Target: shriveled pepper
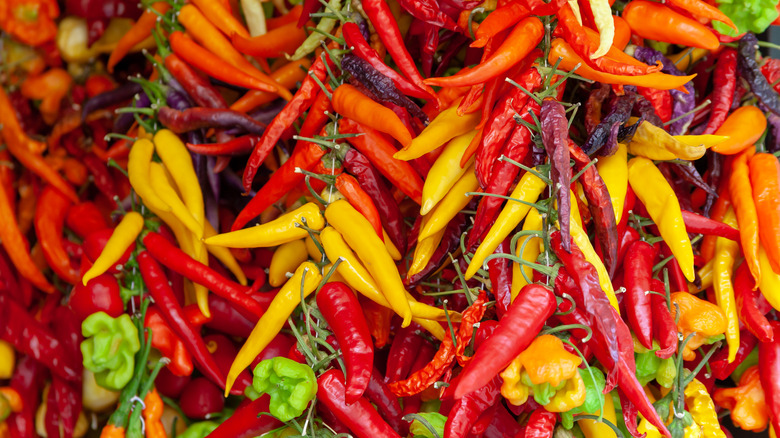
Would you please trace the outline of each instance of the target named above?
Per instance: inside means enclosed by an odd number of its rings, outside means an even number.
[[[701,158],[707,150],[704,143],[696,143],[692,144],[684,142],[672,136],[665,130],[646,121],[642,121],[628,144],[628,152],[634,155],[641,156],[653,160],[673,160],[678,158],[684,160],[692,161]]]
[[[325,221],[317,205],[313,203],[308,203],[295,210],[288,212],[274,220],[264,224],[236,231],[229,232],[206,238],[204,242],[208,245],[222,246],[234,248],[246,248],[269,247],[305,238],[309,233],[297,225],[300,224],[319,231],[325,226]]]
[[[768,425],[770,413],[765,401],[765,394],[761,384],[758,366],[752,366],[743,372],[737,386],[732,388],[719,388],[713,393],[712,398],[716,404],[730,411],[730,416],[735,425],[744,430],[761,431]]]
[[[287,422],[301,415],[317,392],[316,378],[313,371],[308,365],[299,363],[285,357],[276,357],[264,360],[255,367],[252,387],[260,394],[266,393],[270,395],[270,413],[281,421]]]
[[[673,292],[671,296],[673,319],[679,313],[678,328],[685,338],[690,334],[695,333],[686,345],[683,354],[684,360],[693,360],[695,356],[695,349],[708,342],[712,338],[722,334],[726,331],[727,325],[726,317],[723,312],[718,306],[707,301],[702,300],[687,292]]]
[[[128,248],[135,244],[136,239],[144,227],[144,219],[139,213],[131,211],[126,214],[114,230],[105,247],[95,262],[86,273],[82,276],[82,283],[85,287],[89,281],[111,269],[122,257]]]
[[[113,318],[101,311],[90,315],[82,324],[82,334],[86,339],[80,344],[85,368],[95,373],[95,378],[99,385],[105,388],[113,390],[120,390],[132,379],[134,371],[135,354],[140,348],[140,344],[138,332],[129,315],[123,314],[117,318]]]

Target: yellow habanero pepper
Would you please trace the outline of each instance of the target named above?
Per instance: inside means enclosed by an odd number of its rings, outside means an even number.
[[[734,287],[732,280],[735,262],[740,253],[739,243],[719,236],[716,240],[715,253],[713,260],[713,285],[717,304],[726,316],[727,326],[725,334],[729,350],[728,361],[732,362],[735,358],[740,344],[739,321],[737,311]],[[731,206],[724,215],[723,222],[736,228],[737,223],[735,214]]]
[[[419,239],[415,248],[412,264],[411,264],[407,273],[407,278],[409,278],[426,267],[433,254],[441,242],[446,231],[446,227],[433,234],[423,239]]]
[[[686,344],[682,357],[686,360],[693,360],[695,356],[695,350],[705,343],[708,338],[725,333],[727,326],[726,317],[721,308],[714,304],[698,298],[687,292],[675,292],[670,295],[673,305],[671,309],[673,319],[675,319],[678,307],[680,315],[677,325],[680,332],[686,337],[692,333],[696,333]]]
[[[129,153],[127,169],[129,181],[133,189],[147,206],[158,211],[170,211],[171,207],[166,204],[157,194],[150,184],[150,166],[154,152],[154,145],[150,140],[143,138],[139,138],[132,146]]]
[[[468,193],[472,193],[480,187],[476,175],[474,165],[472,165],[452,187],[444,197],[428,215],[430,217],[420,229],[418,239],[424,239],[431,236],[437,232],[446,228],[447,224],[466,206],[474,195]]]
[[[531,382],[536,385],[549,382],[552,386],[557,386],[563,381],[578,375],[577,367],[581,364],[581,358],[565,350],[562,340],[552,335],[541,335],[534,340],[518,357],[524,369],[528,372]]]
[[[247,279],[245,274],[235,258],[228,248],[206,244],[207,251],[213,255],[218,260],[233,274],[241,285],[247,285]],[[205,224],[204,237],[211,237],[218,234],[211,223],[206,219]]]
[[[168,179],[165,168],[160,163],[152,162],[149,170],[151,186],[155,192],[170,208],[172,213],[199,239],[203,237],[204,230],[202,225],[197,222],[178,195]]]
[[[144,220],[142,215],[136,212],[132,211],[126,214],[114,230],[101,253],[87,272],[83,275],[82,282],[84,286],[92,279],[104,273],[115,265],[129,247],[134,243],[144,226]]]
[[[625,144],[619,143],[616,151],[612,156],[599,157],[596,166],[599,174],[602,178],[608,190],[616,217],[616,223],[619,223],[621,219],[628,186],[627,149]]]
[[[386,250],[383,241],[374,233],[368,233],[373,229],[369,221],[345,200],[339,200],[329,205],[325,211],[325,216],[331,226],[340,232],[350,247],[354,249],[358,256],[381,288],[384,295],[395,312],[403,318],[402,326],[406,328],[411,322],[412,315],[404,286],[393,260]]]
[[[762,274],[759,287],[762,294],[770,305],[777,310],[780,310],[780,275],[773,271],[766,250],[760,245],[758,260]]]
[[[483,241],[476,250],[465,275],[465,279],[470,279],[482,266],[484,261],[526,216],[532,207],[525,203],[532,203],[536,201],[546,187],[546,183],[531,172],[525,172],[510,197],[524,202],[508,201]]]
[[[203,226],[205,219],[203,196],[192,162],[191,156],[185,145],[177,135],[169,130],[163,129],[154,134],[155,150],[165,166],[169,170],[187,208],[198,223]]]
[[[458,181],[475,160],[472,156],[469,160],[466,166],[461,167],[460,162],[463,155],[477,132],[478,131],[470,131],[451,140],[445,147],[443,151],[433,164],[425,180],[422,192],[422,205],[420,211],[420,215],[427,215],[444,197],[455,182]]]
[[[702,143],[689,144],[693,141],[684,142],[679,140],[671,135],[665,130],[646,121],[642,121],[635,134],[628,144],[628,152],[634,155],[644,157],[653,160],[672,160],[678,158],[685,160],[695,160],[701,158],[707,150],[706,146]]]
[[[206,244],[233,248],[246,248],[269,247],[305,238],[309,233],[297,224],[302,224],[312,229],[321,230],[326,224],[317,204],[310,202],[294,210],[286,213],[271,221],[261,225],[231,232],[221,234],[204,239]]]
[[[692,246],[683,220],[679,202],[672,188],[651,160],[640,157],[635,157],[628,162],[628,177],[632,188],[645,207],[658,228],[661,235],[680,265],[682,271],[688,281],[693,282],[695,277]]]
[[[741,429],[758,432],[764,430],[768,424],[770,413],[765,400],[765,394],[759,376],[758,366],[752,366],[743,372],[737,387],[716,389],[713,395],[713,400],[720,406],[730,411],[732,422]]]
[[[542,243],[542,239],[531,235],[521,237],[517,242],[516,256],[526,261],[535,263],[541,252],[540,244]],[[516,297],[522,288],[533,280],[533,268],[519,263],[513,263],[513,272],[511,290],[512,302]],[[531,208],[526,217],[522,229],[524,231],[542,231],[543,219],[536,208]]]
[[[237,377],[277,335],[284,325],[291,314],[300,303],[302,298],[306,298],[310,294],[318,287],[322,277],[316,265],[310,262],[303,262],[292,276],[279,291],[272,301],[267,311],[262,316],[238,353],[231,366],[227,377],[225,395],[227,396]]]
[[[460,101],[460,99],[450,107],[443,111],[432,120],[426,128],[405,147],[394,154],[394,158],[407,161],[417,158],[440,147],[452,139],[473,130],[478,125],[482,115],[478,112],[458,116],[457,111]]]
[[[696,424],[701,431],[703,436],[707,438],[727,438],[721,429],[717,413],[716,413],[714,404],[705,386],[698,379],[693,379],[686,387],[684,392],[686,408]]]
[[[302,263],[308,259],[308,254],[305,243],[301,239],[296,241],[288,242],[279,246],[274,252],[271,260],[268,272],[268,282],[273,287],[278,287],[284,284],[288,279],[287,274],[292,272]]]

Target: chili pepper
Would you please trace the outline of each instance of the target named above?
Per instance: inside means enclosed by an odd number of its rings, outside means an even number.
[[[278,428],[283,424],[270,415],[261,415],[261,413],[269,411],[269,404],[270,398],[265,395],[240,406],[223,422],[209,435],[215,438],[225,438],[229,437],[246,438],[257,436]]]
[[[292,60],[301,59],[318,48],[331,32],[339,20],[330,16],[323,16],[317,24],[314,31],[307,36],[307,37],[295,51],[291,57]],[[327,9],[338,15],[342,8],[341,0],[329,0],[327,4]]]
[[[382,226],[379,213],[372,199],[360,185],[356,179],[350,175],[345,173],[340,173],[335,180],[335,186],[344,197],[348,200],[350,204],[362,214],[369,222],[379,238],[383,240]]]
[[[418,327],[414,324],[407,327],[401,328],[396,334],[390,347],[386,368],[384,382],[391,383],[399,381],[407,378],[423,341],[422,337],[417,333]]]
[[[28,76],[21,85],[21,90],[22,96],[32,99],[41,100],[38,109],[45,123],[52,124],[57,120],[62,101],[71,87],[73,80],[69,73],[60,68],[52,68],[37,76]]]
[[[303,206],[287,213],[270,222],[251,228],[221,234],[207,238],[203,241],[208,245],[222,246],[238,248],[252,248],[274,246],[295,240],[301,239],[308,236],[308,232],[296,224],[303,224],[312,229],[320,230],[326,225],[318,206],[313,203],[308,203]]]
[[[761,110],[754,106],[743,106],[731,113],[714,135],[728,136],[728,139],[712,147],[712,150],[721,154],[730,155],[738,154],[755,143],[761,136],[766,129],[766,118]],[[750,120],[749,124],[745,124],[747,120]]]
[[[369,331],[356,297],[347,285],[340,283],[327,283],[317,295],[317,304],[325,319],[333,330],[336,338],[340,345],[349,346],[344,352],[344,357],[347,368],[347,382],[346,401],[349,406],[362,397],[368,385],[373,367],[373,348]]]
[[[406,227],[401,212],[377,170],[371,164],[366,157],[355,149],[349,149],[345,155],[343,163],[346,169],[357,178],[361,188],[365,190],[372,199],[379,213],[382,225],[387,232],[393,243],[404,254],[406,250]]]
[[[731,419],[737,426],[744,430],[758,431],[766,429],[769,419],[769,410],[765,402],[765,394],[760,381],[759,370],[757,366],[752,366],[745,371],[740,378],[739,383],[736,388],[719,388],[713,393],[712,397],[716,404],[731,411]]]
[[[705,386],[698,379],[693,379],[684,389],[686,407],[692,418],[695,426],[704,436],[721,437],[726,438],[721,430],[714,404]]]
[[[41,391],[46,378],[44,366],[31,356],[25,356],[20,359],[15,372],[11,379],[10,386],[21,398],[22,406],[21,412],[13,413],[4,423],[8,425],[8,429],[14,436],[23,437],[33,437],[37,436],[35,429],[35,408],[39,403]]]
[[[185,62],[175,54],[172,53],[165,57],[164,62],[165,67],[179,83],[198,106],[210,108],[226,108],[227,104],[221,94],[206,80],[200,76]]]
[[[269,412],[280,421],[289,421],[301,415],[317,392],[316,379],[313,371],[308,365],[298,363],[285,357],[275,357],[261,361],[254,369],[253,388],[260,394],[268,393],[270,397],[270,407]]]
[[[135,353],[141,348],[137,329],[127,314],[122,314],[117,318],[113,318],[103,312],[96,312],[82,322],[82,333],[85,339],[81,344],[81,350],[84,360],[84,367],[95,373],[95,378],[99,385],[105,388],[113,390],[120,390],[130,381],[133,376]]]
[[[82,284],[85,285],[92,279],[104,273],[115,265],[120,259],[128,248],[135,243],[137,237],[144,227],[144,218],[138,213],[132,211],[125,214],[122,220],[114,230],[105,247],[94,263],[82,277]]]
[[[152,329],[152,346],[157,349],[166,357],[170,359],[170,363],[167,365],[169,370],[175,375],[180,376],[187,376],[191,374],[193,369],[192,360],[190,355],[183,343],[167,324],[163,318],[160,311],[156,307],[152,307],[148,309],[145,317],[144,326]]]
[[[489,410],[498,401],[501,394],[500,389],[501,385],[499,376],[495,376],[488,384],[456,400],[448,415],[444,431],[445,435],[453,437],[464,437],[468,435],[477,420],[481,418],[481,414]]]
[[[202,47],[193,41],[183,33],[177,31],[169,35],[169,40],[173,51],[177,55],[184,61],[202,70],[211,76],[222,81],[245,88],[271,92],[275,92],[278,88],[260,80],[223,60]]]
[[[745,328],[755,335],[762,342],[772,342],[774,336],[771,324],[763,314],[756,301],[758,299],[757,292],[754,288],[755,284],[746,264],[742,263],[736,270],[734,277],[734,290],[736,302],[736,307],[740,322],[744,324]]]
[[[163,412],[163,401],[155,389],[150,390],[144,398],[144,406],[143,413],[146,438],[163,438],[167,436],[161,420]]]
[[[315,265],[309,262],[305,262],[299,266],[294,274],[276,295],[267,310],[259,320],[234,360],[227,377],[226,392],[230,390],[239,374],[251,363],[255,356],[263,350],[283,326],[289,316],[298,304],[316,288],[322,278]]]
[[[758,259],[759,235],[759,220],[755,203],[753,199],[753,190],[750,183],[748,161],[753,151],[747,150],[736,157],[732,164],[732,168],[729,183],[730,198],[733,203],[739,227],[741,246],[751,273],[756,280],[756,284],[761,284],[761,271]]]
[[[763,247],[759,247],[759,263],[762,272],[761,281],[758,285],[764,297],[771,305],[774,308],[780,307],[780,295],[776,291],[779,289],[775,289],[780,283],[780,275],[776,274],[772,269],[767,252]]]
[[[645,158],[635,157],[629,161],[628,166],[629,181],[633,190],[645,206],[659,229],[660,234],[669,245],[672,252],[679,263],[686,278],[690,281],[694,280],[693,261],[693,255],[689,239],[684,228],[684,224],[678,201],[671,188],[658,170],[651,161]]]
[[[471,166],[464,174],[452,187],[439,204],[429,214],[423,226],[421,227],[418,239],[424,239],[444,229],[447,225],[470,201],[474,191],[478,189],[478,180]]]
[[[626,287],[626,307],[628,314],[628,320],[641,344],[646,348],[652,348],[653,328],[653,315],[650,296],[646,293],[651,290],[650,283],[652,275],[652,267],[656,254],[653,247],[645,242],[637,241],[630,245],[627,250],[624,263],[624,279]]]
[[[65,217],[71,201],[51,186],[47,186],[41,193],[37,204],[35,220],[35,227],[37,236],[47,262],[57,275],[70,284],[78,283],[78,272],[71,264],[70,259],[61,242]]]
[[[304,81],[311,63],[307,58],[301,60],[288,63],[271,72],[270,77],[281,86],[282,89],[290,89],[295,87],[298,82]],[[229,108],[237,111],[246,113],[260,106],[274,101],[279,96],[275,93],[255,90],[250,90],[239,99],[232,103]]]
[[[672,310],[672,316],[680,315],[677,325],[685,338],[691,333],[696,333],[686,345],[683,355],[685,360],[691,360],[695,357],[694,350],[705,343],[708,338],[724,333],[728,323],[725,314],[721,308],[707,301],[701,300],[686,292],[675,292],[671,294]]]
[[[719,55],[713,76],[713,92],[712,99],[713,103],[710,109],[710,117],[705,128],[702,132],[704,134],[711,134],[717,131],[723,124],[727,117],[731,107],[731,102],[736,86],[737,54],[735,50],[731,49],[726,49]]]
[[[87,118],[87,116],[101,109],[116,105],[132,99],[137,95],[144,94],[141,86],[134,82],[129,82],[116,88],[105,91],[88,99],[82,106],[81,111],[81,122],[83,123]]]
[[[294,22],[290,22],[260,35],[250,38],[235,34],[231,35],[232,42],[236,49],[242,53],[257,57],[272,58],[282,57],[286,54],[292,54],[306,40],[307,36],[306,32]]]
[[[381,415],[391,426],[395,430],[400,430],[402,426],[402,422],[401,418],[402,414],[401,407],[396,396],[390,390],[383,380],[378,370],[373,368],[368,384],[365,391],[364,396],[374,404]]]
[[[646,121],[640,122],[635,134],[628,143],[628,151],[634,155],[656,160],[672,160],[676,159],[691,160],[695,160],[700,158],[706,153],[706,145],[702,142],[695,139],[690,141],[682,136],[675,137],[670,135],[661,128],[657,127]]]
[[[486,237],[480,244],[473,256],[465,275],[466,279],[470,279],[481,266],[483,262],[522,220],[528,213],[531,207],[527,204],[535,201],[546,187],[544,182],[531,172],[526,172],[509,197],[523,201],[522,203],[510,200],[498,216]]]
[[[668,7],[646,1],[632,2],[624,11],[622,17],[627,21],[633,32],[643,38],[679,44],[713,50],[719,48],[719,42],[713,33],[695,20],[678,13]]]
[[[433,90],[425,84],[422,77],[416,68],[414,61],[406,48],[398,25],[389,7],[385,2],[378,0],[372,0],[362,3],[363,10],[376,30],[382,42],[389,52],[392,58],[396,63],[401,73],[420,89],[425,91],[430,96],[434,95]]]
[[[476,48],[483,47],[496,35],[519,22],[519,21],[528,16],[531,12],[527,7],[517,2],[513,2],[496,9],[492,12],[482,21],[474,34],[475,39],[469,46]]]
[[[326,210],[325,215],[329,223],[344,236],[347,242],[357,253],[362,260],[373,260],[367,267],[372,276],[382,288],[383,292],[391,306],[404,320],[403,326],[408,326],[411,320],[411,313],[408,301],[405,296],[402,282],[393,262],[389,255],[383,248],[384,246],[380,239],[373,234],[366,234],[371,228],[370,223],[347,202],[342,200],[330,204]]]
[[[283,285],[287,280],[286,274],[295,270],[298,266],[309,258],[309,254],[307,252],[306,245],[303,240],[295,240],[297,241],[288,242],[281,245],[275,250],[268,271],[268,278],[269,284],[273,287],[278,287]]]
[[[761,384],[764,390],[766,403],[770,413],[771,419],[771,424],[774,430],[780,430],[780,401],[778,400],[777,385],[778,387],[777,373],[779,368],[777,363],[780,363],[780,342],[776,339],[771,343],[763,342],[759,344],[759,372]],[[780,330],[778,322],[772,322],[772,326],[774,330]]]
[[[758,216],[759,234],[762,245],[767,251],[774,272],[780,272],[780,250],[774,245],[778,244],[776,234],[780,228],[780,205],[772,194],[780,185],[780,164],[772,154],[761,153],[753,156],[749,161],[749,173],[754,202]]]
[[[752,32],[748,32],[739,40],[737,64],[737,70],[741,76],[747,81],[753,94],[757,97],[759,101],[775,114],[780,115],[780,96],[775,92],[765,76],[761,72],[755,57],[758,46],[758,42],[756,36]]]
[[[264,132],[265,126],[261,123],[242,113],[236,111],[220,108],[191,108],[180,111],[167,107],[161,107],[158,111],[158,116],[161,123],[170,130],[176,133],[182,133],[203,128],[228,128],[239,127],[250,133],[260,135]]]
[[[198,238],[202,238],[204,232],[203,228],[192,215],[178,195],[175,188],[171,184],[165,168],[160,163],[152,162],[150,168],[150,181],[152,188],[161,200],[171,207],[171,213],[188,229]]]
[[[128,161],[128,176],[130,183],[134,190],[149,207],[155,210],[166,212],[172,210],[165,202],[161,200],[149,183],[150,179],[150,165],[154,152],[154,145],[149,139],[141,138],[136,141],[130,150]]]
[[[459,382],[455,390],[455,399],[460,398],[485,385],[519,353],[529,345],[546,320],[552,313],[556,307],[554,297],[551,291],[542,286],[534,284],[525,286],[521,292],[510,307],[494,333],[477,351],[470,362],[461,373]]]
[[[204,0],[193,0],[194,5],[208,17],[209,21],[227,35],[237,34],[246,37],[250,36],[243,26],[230,12],[229,8],[225,8],[221,2],[212,2]]]
[[[346,389],[342,372],[336,369],[331,369],[320,375],[317,381],[318,385],[317,398],[322,403],[343,423],[357,436],[362,438],[375,437],[400,437],[382,418],[366,398],[360,398],[351,405],[346,405],[345,394]]]
[[[453,105],[437,115],[425,129],[406,146],[400,151],[393,155],[394,158],[407,161],[419,157],[440,147],[455,138],[470,133],[479,120],[479,114],[475,113],[466,115],[462,117],[457,114],[457,105]]]
[[[525,438],[548,438],[552,437],[557,419],[557,414],[547,411],[543,407],[532,412],[525,429],[524,434]]]
[[[539,42],[543,35],[543,27],[541,21],[535,17],[528,17],[518,23],[504,41],[489,58],[481,63],[476,67],[465,72],[458,73],[452,76],[444,78],[431,78],[424,80],[426,84],[445,87],[466,86],[473,85],[484,82],[505,72],[526,57]]]
[[[322,82],[327,74],[325,62],[319,56],[309,70],[310,74],[304,81],[294,96],[266,128],[260,142],[255,147],[246,165],[242,179],[245,190],[249,192],[254,178],[259,167],[288,128],[311,106],[319,92],[317,81]],[[238,229],[234,223],[233,230]],[[253,217],[263,210],[259,210]]]
[[[373,128],[390,135],[397,140],[406,148],[412,140],[411,133],[393,111],[371,100],[356,88],[348,84],[342,84],[333,93],[332,103],[335,111],[363,125]]]
[[[758,341],[756,337],[751,334],[748,330],[744,329],[740,331],[740,347],[734,361],[728,362],[728,349],[723,349],[714,354],[709,362],[712,371],[712,375],[717,379],[722,380],[728,378],[747,357],[754,351]]]
[[[723,310],[727,320],[726,337],[729,348],[729,360],[733,360],[736,356],[739,345],[739,322],[737,309],[735,301],[735,292],[732,277],[735,261],[739,253],[739,246],[737,242],[718,237],[716,242],[713,268],[714,272],[713,285],[718,306]],[[724,221],[728,224],[737,222],[734,213],[730,208],[724,217]]]
[[[404,284],[408,287],[414,286],[442,267],[449,258],[449,254],[455,252],[460,243],[460,238],[466,224],[466,215],[458,214],[455,218],[448,223],[445,229],[441,231],[441,238],[439,239],[433,236],[423,242],[436,243],[435,248],[429,248],[421,249],[421,251],[431,251],[424,266],[415,266],[418,259],[416,256],[414,261],[407,274]],[[417,248],[421,248],[424,243],[418,243],[415,253],[417,253]]]
[[[93,180],[97,188],[108,198],[112,200],[119,198],[116,185],[112,175],[104,162],[93,153],[89,153],[80,158],[80,160],[86,167],[93,176]]]
[[[584,60],[576,54],[570,45],[564,40],[560,38],[554,38],[551,43],[548,61],[554,63],[560,58],[559,68],[563,71],[572,71],[576,65],[580,65],[576,71],[578,75],[587,79],[608,84],[633,85],[664,90],[670,90],[679,88],[683,86],[693,78],[693,76],[675,76],[657,72],[644,75],[632,76],[617,75],[598,71],[586,64]]]
[[[110,55],[107,65],[107,71],[112,74],[117,63],[129,53],[132,48],[150,36],[152,31],[156,25],[158,16],[163,16],[170,8],[170,4],[163,2],[156,2],[144,10],[143,14],[138,19],[131,29],[120,38]]]
[[[140,253],[137,257],[141,273],[150,293],[162,312],[163,317],[173,330],[185,344],[187,350],[195,360],[199,370],[213,382],[224,387],[224,377],[213,358],[209,353],[205,343],[185,317],[181,307],[176,299],[165,275],[158,263],[154,260],[150,254],[144,251]]]

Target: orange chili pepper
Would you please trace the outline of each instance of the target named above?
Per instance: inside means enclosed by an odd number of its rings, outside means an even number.
[[[718,48],[720,44],[714,33],[694,19],[685,16],[662,4],[644,0],[632,0],[625,8],[622,15],[632,29],[633,33],[647,39],[713,50]]]
[[[340,173],[335,180],[335,186],[339,191],[349,202],[357,210],[370,222],[380,239],[384,240],[384,236],[381,223],[381,219],[379,213],[370,196],[360,186],[357,180],[352,176],[345,173]]]
[[[473,68],[462,71],[452,76],[440,78],[430,78],[423,81],[427,85],[447,87],[468,86],[480,84],[505,72],[522,60],[538,45],[544,34],[544,26],[537,17],[527,17],[518,23],[504,41],[489,58]]]
[[[23,130],[19,121],[16,115],[16,111],[4,89],[0,88],[0,127],[0,132],[6,138],[6,142],[14,142],[34,153],[39,154],[43,152],[46,148],[46,144],[33,139],[27,136]]]
[[[251,38],[246,38],[236,34],[232,36],[232,42],[236,49],[242,53],[254,56],[270,58],[276,58],[284,56],[284,54],[292,54],[303,42],[307,37],[307,33],[303,28],[299,28],[296,23],[293,22],[272,30],[263,35],[258,36]]]
[[[40,270],[36,266],[28,250],[29,246],[19,228],[13,211],[8,202],[10,194],[5,193],[5,188],[0,184],[0,217],[2,217],[5,223],[0,228],[0,239],[11,260],[21,275],[32,283],[39,289],[48,293],[52,293],[56,290],[48,281]]]
[[[279,17],[266,18],[266,27],[268,31],[270,31],[283,26],[290,23],[297,23],[301,15],[303,10],[303,6],[299,4],[289,10],[289,12]]]
[[[59,8],[56,0],[6,0],[0,3],[0,28],[7,32],[23,43],[32,46],[38,46],[51,40],[56,36],[57,26],[54,21],[59,15]]]
[[[613,14],[613,19],[615,26],[615,35],[613,41],[613,46],[620,50],[624,50],[627,45],[630,41],[631,37],[631,29],[627,22],[622,18]]]
[[[249,38],[249,33],[239,21],[219,2],[211,0],[191,0],[210,22],[226,35],[230,36],[236,34]]]
[[[58,276],[70,284],[76,284],[79,279],[79,272],[71,263],[69,255],[62,244],[63,234],[63,229],[67,212],[71,204],[70,200],[51,186],[47,186],[41,193],[38,200],[35,215],[35,228],[39,243],[47,263]]]
[[[411,143],[412,135],[397,115],[391,110],[372,100],[355,87],[348,84],[341,84],[334,92],[332,98],[333,107],[336,112],[361,124],[388,134],[397,140],[405,147]]]
[[[475,33],[475,41],[471,43],[470,47],[483,47],[488,43],[489,39],[518,22],[530,14],[530,10],[519,2],[512,2],[491,12],[485,20],[480,23]],[[465,11],[468,17],[471,11]]]
[[[112,74],[116,64],[127,55],[134,46],[140,43],[145,39],[151,36],[151,32],[154,28],[156,24],[158,16],[166,13],[170,8],[170,4],[162,1],[153,4],[143,12],[141,16],[128,32],[123,35],[111,53],[107,65],[107,70]]]
[[[124,427],[116,426],[112,424],[108,424],[102,429],[101,433],[100,438],[125,438],[125,432]]]
[[[22,84],[21,89],[22,95],[29,99],[42,100],[39,109],[45,122],[50,125],[58,118],[61,101],[67,94],[73,82],[72,76],[66,71],[60,68],[53,68],[37,76],[28,77]]]
[[[728,139],[712,147],[712,150],[721,154],[728,155],[738,154],[755,143],[761,136],[766,129],[767,121],[763,112],[758,108],[754,106],[744,106],[739,108],[730,114],[714,135],[727,136]]]
[[[758,258],[759,242],[758,216],[753,198],[753,190],[750,182],[748,162],[755,151],[749,148],[736,157],[732,164],[731,175],[729,179],[729,190],[736,214],[739,227],[741,246],[750,271],[757,286],[760,282],[761,276]]]
[[[270,74],[271,78],[278,83],[280,87],[288,89],[295,87],[296,83],[305,79],[307,71],[311,64],[311,61],[307,59],[302,59],[297,61],[293,61],[284,65]],[[241,112],[246,113],[260,106],[270,102],[276,99],[278,95],[275,93],[264,91],[251,90],[231,105],[230,109]]]
[[[252,65],[231,43],[195,6],[191,5],[185,5],[180,10],[178,20],[185,27],[192,38],[212,53],[236,68],[262,82],[275,88],[278,94],[286,100],[290,100],[293,96],[288,90],[282,87],[272,79]]]
[[[3,187],[7,196],[7,200],[10,206],[11,211],[15,213],[16,204],[14,184],[16,180],[16,176],[14,172],[12,158],[11,154],[5,149],[0,151],[0,183]]]
[[[753,199],[757,210],[759,229],[759,235],[762,246],[766,249],[772,268],[776,273],[780,273],[780,196],[780,163],[774,155],[766,153],[760,153],[753,156],[749,161],[749,169],[750,179],[753,191]]]
[[[738,31],[737,27],[728,16],[719,10],[718,8],[700,0],[668,0],[669,4],[675,7],[686,11],[695,16],[702,17],[707,19],[720,21],[729,26],[736,31]]]
[[[36,196],[32,187],[31,180],[33,176],[29,173],[25,173],[19,181],[19,185],[18,190],[20,198],[17,204],[17,210],[16,214],[18,225],[22,235],[26,235],[32,225],[36,204]],[[9,196],[14,196],[13,192],[9,192]]]

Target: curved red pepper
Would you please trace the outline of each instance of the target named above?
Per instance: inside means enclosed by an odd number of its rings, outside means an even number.
[[[745,328],[755,335],[762,342],[772,342],[774,339],[774,332],[773,327],[769,320],[764,316],[766,312],[759,308],[758,302],[759,296],[758,290],[754,290],[755,283],[746,263],[742,263],[737,269],[734,275],[734,289],[736,304],[740,322],[744,324]]]
[[[771,342],[763,342],[759,343],[759,368],[760,380],[764,391],[766,404],[771,414],[772,427],[776,430],[780,430],[780,340],[777,339]],[[780,322],[774,321],[771,323],[773,330],[780,330]]]
[[[626,290],[624,297],[626,301],[626,309],[628,321],[641,344],[646,348],[652,349],[653,337],[653,311],[651,303],[651,296],[646,292],[651,291],[652,268],[656,255],[655,247],[643,241],[636,241],[628,247],[624,262],[624,279]]]

